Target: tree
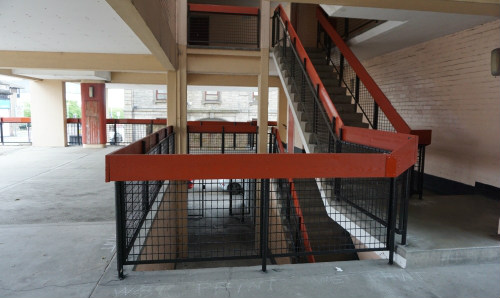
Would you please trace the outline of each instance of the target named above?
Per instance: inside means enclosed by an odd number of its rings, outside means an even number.
[[[77,101],[72,101],[68,100],[67,103],[67,118],[77,118],[81,118],[81,108],[78,104]],[[76,117],[75,116],[76,114]]]

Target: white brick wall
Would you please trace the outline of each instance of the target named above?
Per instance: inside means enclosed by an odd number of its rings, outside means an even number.
[[[490,51],[500,47],[500,20],[492,22],[365,61],[363,64],[412,129],[433,129],[432,143],[427,149],[425,172],[437,176],[471,185],[478,182],[500,187],[500,78],[492,77],[490,71]]]

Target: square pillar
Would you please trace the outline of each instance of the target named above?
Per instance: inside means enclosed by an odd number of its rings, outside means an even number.
[[[48,146],[63,147],[67,145],[66,109],[65,90],[65,82],[58,80],[44,80],[42,81],[33,81],[30,83],[32,96],[31,107],[32,135],[32,146]]]
[[[105,148],[107,140],[106,125],[106,109],[105,88],[105,84],[101,82],[93,82],[91,83],[81,83],[82,111],[82,117],[81,121],[82,125],[82,142],[84,148]]]

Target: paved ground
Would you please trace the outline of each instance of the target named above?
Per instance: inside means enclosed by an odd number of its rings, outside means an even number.
[[[101,149],[14,147],[6,146],[0,149],[0,297],[219,297],[223,296],[240,297],[260,296],[283,297],[494,297],[500,297],[500,260],[491,262],[402,269],[396,266],[388,266],[385,261],[365,261],[333,263],[270,266],[267,273],[260,272],[260,267],[250,267],[180,270],[165,272],[135,272],[127,270],[128,277],[120,282],[117,278],[114,260],[114,185],[104,183],[104,155],[116,148]],[[427,241],[426,234],[412,232],[409,239]],[[410,228],[419,222],[410,216]],[[431,226],[440,227],[435,221]]]

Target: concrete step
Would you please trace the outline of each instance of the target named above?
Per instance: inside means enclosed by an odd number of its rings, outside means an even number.
[[[469,264],[477,264],[491,262],[498,262],[500,259],[500,246],[471,247],[457,248],[448,248],[423,250],[405,246],[398,245],[396,248],[396,252],[404,258],[406,259],[406,267],[411,268],[434,266],[458,265]]]
[[[341,119],[345,122],[362,122],[363,114],[359,113],[340,113],[340,115]]]
[[[356,111],[356,105],[354,104],[345,104],[337,103],[339,104],[334,104],[335,107],[338,112],[342,114],[343,113],[355,113]]]
[[[356,121],[344,121],[344,119],[342,119],[344,123],[344,125],[349,126],[363,128],[369,128],[369,124],[367,123]]]
[[[347,95],[337,94],[329,94],[332,101],[334,105],[339,104],[352,104],[352,97]]]

